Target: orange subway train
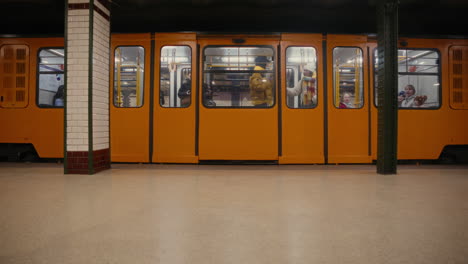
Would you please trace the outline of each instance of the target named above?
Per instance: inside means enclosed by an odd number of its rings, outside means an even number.
[[[110,149],[112,162],[173,163],[199,163],[207,161],[264,161],[285,164],[369,163],[377,160],[377,114],[376,81],[377,45],[374,37],[366,35],[297,34],[227,35],[188,33],[142,33],[138,34],[112,34],[110,46],[111,51],[109,99],[110,111]],[[397,151],[399,160],[436,160],[443,156],[456,160],[465,159],[468,146],[468,39],[452,39],[404,38],[400,37],[398,52],[398,144]],[[43,158],[64,158],[64,77],[65,51],[63,38],[3,37],[0,41],[0,155],[9,160],[27,159],[36,156]]]

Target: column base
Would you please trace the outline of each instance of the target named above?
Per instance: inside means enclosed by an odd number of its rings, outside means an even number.
[[[65,174],[93,174],[99,172],[103,170],[110,169],[110,150],[108,149],[99,150],[93,151],[91,156],[92,160],[89,159],[89,151],[68,151],[66,157],[66,161]]]

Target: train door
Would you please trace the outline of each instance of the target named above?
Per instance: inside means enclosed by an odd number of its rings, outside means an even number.
[[[282,97],[281,108],[282,146],[279,161],[284,164],[290,163],[324,163],[324,124],[323,81],[322,58],[321,54],[322,46],[322,35],[316,34],[283,34],[281,42],[281,83]]]
[[[154,89],[153,148],[152,162],[159,162],[182,163],[198,163],[198,158],[196,152],[196,111],[197,107],[196,94],[196,82],[197,78],[196,71],[196,54],[197,50],[196,41],[196,35],[193,33],[161,33],[155,35],[156,46],[155,47],[155,61],[154,65],[155,69],[154,76],[155,89]]]
[[[327,35],[327,76],[328,86],[327,91],[328,149],[328,163],[367,163],[372,161],[371,153],[370,138],[370,100],[368,84],[369,73],[368,63],[368,53],[366,43],[368,39],[364,36],[347,36]]]
[[[111,42],[111,56],[112,60],[111,67],[111,76],[112,88],[110,92],[111,99],[110,116],[111,160],[114,162],[149,162],[149,119],[150,99],[149,95],[150,85],[150,71],[146,70],[150,68],[151,40],[150,34],[113,34]]]
[[[200,66],[199,119],[199,160],[278,160],[279,152],[278,111],[279,99],[277,95],[277,48],[279,44],[279,36],[273,36],[250,37],[238,36],[217,38],[208,36],[197,39],[200,46]]]

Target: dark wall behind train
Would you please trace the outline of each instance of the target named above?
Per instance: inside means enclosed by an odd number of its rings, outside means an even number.
[[[185,31],[254,33],[259,32],[302,32],[325,33],[376,33],[376,0],[311,0],[307,1],[289,0],[217,0],[112,0],[112,32],[162,32]],[[468,35],[468,1],[460,0],[434,1],[412,0],[400,0],[400,35]],[[65,0],[0,0],[0,34],[56,34],[63,35],[64,29]]]

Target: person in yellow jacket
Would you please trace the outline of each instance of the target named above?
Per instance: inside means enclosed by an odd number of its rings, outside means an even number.
[[[271,81],[263,76],[261,73],[256,72],[251,75],[249,82],[250,92],[250,99],[254,107],[270,107],[273,103],[273,86]],[[266,69],[267,65],[270,61],[264,56],[260,56],[255,59],[255,64],[254,71],[262,71]]]

